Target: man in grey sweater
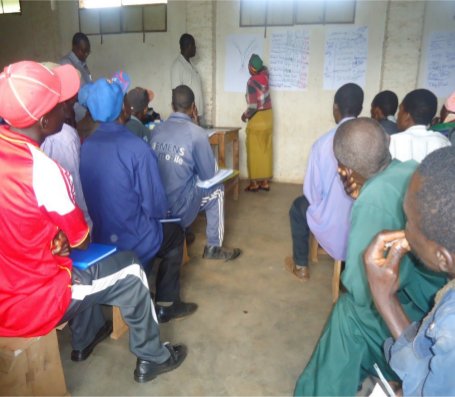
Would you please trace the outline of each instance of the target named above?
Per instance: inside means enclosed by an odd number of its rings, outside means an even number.
[[[216,184],[209,188],[202,188],[197,185],[198,180],[205,181],[213,177],[218,169],[217,163],[212,151],[206,132],[196,124],[197,116],[197,109],[194,102],[194,95],[191,89],[184,84],[175,88],[172,93],[172,105],[174,111],[165,122],[156,127],[152,135],[151,145],[158,158],[158,164],[169,203],[172,216],[181,218],[181,225],[185,228],[189,227],[196,217],[199,211],[206,211],[207,227],[206,232],[207,242],[202,256],[207,259],[218,259],[231,260],[237,258],[241,252],[238,248],[230,249],[223,247],[224,229],[224,184]]]

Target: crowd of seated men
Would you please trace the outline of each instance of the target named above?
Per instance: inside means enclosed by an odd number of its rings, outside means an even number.
[[[117,305],[130,329],[130,350],[138,357],[133,379],[143,383],[180,366],[187,354],[186,345],[161,343],[158,324],[195,313],[197,305],[180,299],[180,271],[185,233],[200,211],[206,212],[207,224],[203,258],[210,260],[235,260],[241,253],[240,249],[224,247],[224,189],[222,184],[200,189],[194,181],[212,179],[218,168],[206,134],[201,130],[193,89],[183,84],[172,90],[172,115],[151,131],[145,126],[150,120],[149,104],[155,94],[139,86],[130,90],[130,77],[123,72],[93,82],[85,61],[91,49],[87,37],[79,33],[73,38],[73,51],[58,64],[23,61],[7,66],[0,75],[0,181],[0,229],[4,232],[0,244],[0,336],[38,336],[69,320],[72,334],[72,361],[83,361],[112,330],[112,324],[104,318],[100,304]],[[344,261],[342,280],[345,290],[334,306],[313,353],[296,384],[294,395],[355,395],[365,378],[376,373],[376,364],[388,382],[405,395],[454,394],[455,380],[448,374],[455,359],[454,316],[455,235],[454,230],[455,149],[451,147],[455,125],[455,93],[448,97],[437,119],[437,98],[429,89],[411,90],[400,102],[392,91],[378,92],[371,104],[371,118],[361,117],[364,95],[362,88],[350,82],[336,90],[332,111],[336,125],[313,143],[303,186],[303,194],[293,202],[290,213],[293,252],[283,263],[294,279],[310,280],[308,244],[311,232],[332,258]],[[120,250],[86,269],[74,268],[69,257],[71,249],[85,249],[91,242],[115,245]]]

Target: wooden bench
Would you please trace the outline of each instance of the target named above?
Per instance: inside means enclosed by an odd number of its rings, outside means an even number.
[[[339,296],[340,282],[340,277],[342,264],[341,260],[334,260],[334,267],[332,279],[332,300],[335,304]],[[330,256],[319,244],[313,233],[310,234],[309,251],[309,258],[311,262],[316,263],[319,261],[318,254]]]
[[[11,337],[0,337],[0,395],[53,396],[67,396],[68,394],[61,361],[56,331],[55,329],[48,334],[40,337],[21,338]]]

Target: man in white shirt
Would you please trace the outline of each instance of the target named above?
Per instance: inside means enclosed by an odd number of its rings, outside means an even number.
[[[424,89],[417,89],[407,94],[400,105],[397,119],[398,129],[403,132],[391,136],[390,145],[390,150],[392,157],[401,161],[414,160],[420,162],[431,152],[442,147],[449,146],[450,142],[446,137],[439,133],[434,131],[428,130],[427,127],[431,122],[437,111],[437,98],[431,91]]]
[[[181,85],[185,85],[191,88],[194,94],[198,115],[199,116],[198,121],[200,125],[204,125],[204,106],[202,88],[202,80],[196,68],[191,64],[190,59],[196,55],[196,46],[194,37],[191,35],[186,33],[181,36],[179,41],[181,54],[174,61],[171,68],[171,88],[173,89]]]

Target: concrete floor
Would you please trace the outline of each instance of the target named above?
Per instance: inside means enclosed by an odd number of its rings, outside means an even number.
[[[197,241],[189,248],[190,262],[182,268],[182,298],[186,301],[198,303],[199,309],[193,316],[161,325],[161,340],[187,344],[189,351],[188,357],[180,368],[145,384],[137,384],[132,377],[136,359],[128,350],[128,334],[116,341],[109,339],[102,342],[85,362],[75,363],[70,360],[70,333],[67,326],[59,335],[62,360],[69,393],[74,396],[85,395],[234,395],[242,396],[259,395],[291,395],[297,378],[303,369],[312,352],[331,307],[331,289],[332,261],[325,258],[317,264],[311,264],[311,280],[302,284],[283,269],[283,258],[291,253],[291,246],[288,210],[294,198],[301,194],[301,185],[280,184],[274,183],[270,192],[246,193],[242,190],[238,201],[232,201],[232,194],[227,194],[226,206],[225,245],[242,248],[243,256],[232,262],[205,261],[201,257],[205,239],[205,219],[200,216],[193,227]]]

